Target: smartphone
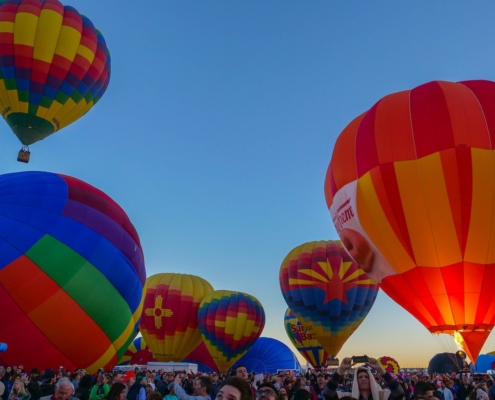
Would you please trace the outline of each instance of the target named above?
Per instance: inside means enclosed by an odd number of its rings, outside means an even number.
[[[353,356],[352,359],[353,363],[365,363],[369,362],[369,358],[366,356]]]

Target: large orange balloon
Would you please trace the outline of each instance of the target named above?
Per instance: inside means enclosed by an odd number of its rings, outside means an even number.
[[[355,119],[346,127],[337,140],[325,182],[325,195],[336,228],[350,254],[370,276],[380,283],[384,291],[413,315],[433,333],[449,333],[460,332],[474,362],[495,323],[495,172],[495,83],[488,81],[470,81],[457,83],[434,81],[409,90],[389,95],[377,102],[372,108]]]
[[[180,362],[201,343],[201,336],[198,326],[198,308],[203,298],[213,291],[213,287],[205,280],[193,275],[170,273],[162,273],[147,278],[144,293],[144,299],[143,312],[140,324],[140,331],[149,348],[158,361],[171,361]]]

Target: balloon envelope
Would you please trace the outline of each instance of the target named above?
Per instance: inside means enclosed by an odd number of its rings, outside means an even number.
[[[0,112],[13,131],[24,145],[30,145],[58,131],[81,117],[93,107],[105,92],[110,78],[110,56],[104,38],[88,18],[79,14],[73,7],[65,6],[57,0],[17,0],[0,3],[0,25],[3,26],[0,50]]]
[[[240,358],[234,365],[234,369],[239,365],[245,366],[248,372],[261,373],[268,373],[272,374],[277,372],[277,370],[301,370],[300,364],[293,352],[283,343],[275,339],[260,337],[254,344],[245,355]]]
[[[22,359],[26,370],[35,367],[41,369],[51,368],[55,365],[63,365],[66,369],[84,368],[91,373],[102,367],[109,368],[113,367],[135,337],[142,306],[142,291],[145,280],[145,270],[142,250],[137,233],[125,212],[106,194],[84,182],[68,176],[42,172],[24,172],[0,176],[0,305],[0,338],[9,344],[9,351],[0,354],[0,364],[14,365]]]
[[[377,360],[381,365],[386,372],[390,373],[399,374],[400,370],[400,368],[399,364],[394,358],[386,356],[382,356],[384,357],[381,357]]]
[[[316,338],[316,334],[303,325],[297,318],[292,310],[289,307],[286,311],[284,318],[284,322],[286,333],[293,344],[303,357],[315,368],[325,366],[328,356],[324,349]]]
[[[302,244],[291,251],[283,261],[280,270],[280,286],[285,300],[287,304],[304,326],[311,326],[316,335],[318,341],[330,356],[336,356],[345,342],[359,326],[366,316],[374,303],[378,290],[378,285],[365,274],[346,252],[339,241],[319,241]]]
[[[158,361],[167,362],[171,361],[180,362],[201,342],[201,335],[198,328],[198,308],[202,299],[209,293],[213,292],[212,286],[202,278],[192,275],[173,273],[163,273],[150,276],[146,281],[145,294],[143,308],[143,312],[140,324],[140,330],[151,351]]]
[[[439,353],[434,356],[430,361],[428,367],[428,374],[437,373],[446,374],[457,373],[461,370],[463,365],[463,361],[453,353]]]
[[[222,290],[218,290],[207,295],[202,301],[198,311],[199,326],[202,337],[219,371],[227,372],[232,365],[249,350],[261,334],[265,323],[265,315],[262,305],[255,297],[245,293]]]
[[[142,337],[138,337],[132,342],[119,361],[118,365],[145,365],[149,362],[155,362],[157,361],[149,349],[145,341]]]
[[[495,356],[490,354],[483,354],[478,356],[478,358],[474,367],[474,372],[485,373],[489,370],[491,370],[495,369]]]
[[[198,346],[188,355],[184,358],[183,362],[198,363],[198,371],[203,372],[210,372],[214,371],[219,372],[218,369],[203,340],[202,340]]]
[[[325,180],[325,193],[328,207],[339,235],[353,257],[380,285],[385,292],[414,316],[433,333],[453,333],[459,330],[465,341],[467,350],[475,360],[495,322],[494,292],[495,282],[495,206],[495,170],[492,159],[495,143],[495,83],[488,81],[469,81],[457,83],[436,81],[384,97],[370,109],[355,119],[346,127],[337,140]]]

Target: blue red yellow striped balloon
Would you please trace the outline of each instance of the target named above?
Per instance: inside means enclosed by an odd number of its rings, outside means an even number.
[[[102,35],[88,18],[80,14],[73,7],[65,6],[57,0],[4,0],[0,7],[0,110],[1,114],[23,145],[30,145],[58,131],[80,118],[92,108],[104,94],[109,84],[111,64],[109,51]]]
[[[14,365],[21,361],[26,369],[35,367],[41,369],[62,365],[70,371],[80,366],[92,374],[101,367],[110,368],[116,364],[136,335],[142,308],[142,292],[146,275],[142,250],[137,232],[123,209],[103,192],[76,178],[45,172],[24,172],[0,175],[0,322],[0,338],[9,345],[9,351],[0,354],[0,365]]]
[[[145,341],[142,337],[135,338],[133,341],[120,359],[118,365],[145,365],[149,362],[155,362],[157,361],[151,352],[148,346]]]
[[[209,293],[213,292],[213,287],[204,279],[193,275],[174,273],[164,273],[151,276],[146,280],[145,294],[142,317],[140,324],[140,330],[151,351],[158,361],[167,362],[171,361],[180,362],[201,343],[201,337],[198,325],[198,308],[203,298]]]
[[[321,368],[322,366],[326,366],[328,355],[317,339],[316,334],[312,331],[312,327],[309,328],[303,325],[297,318],[292,310],[288,308],[285,313],[284,320],[285,329],[288,336],[292,343],[303,357],[315,368]]]
[[[265,314],[261,303],[254,297],[248,294],[224,290],[218,290],[207,295],[201,302],[198,313],[199,328],[203,339],[220,372],[225,372],[240,358],[247,352],[260,336],[263,330],[265,322]]]
[[[336,356],[345,342],[363,321],[374,303],[378,290],[378,286],[352,259],[343,247],[341,241],[316,241],[303,244],[292,250],[283,261],[280,270],[280,287],[287,304],[301,322],[306,326],[311,326],[316,334],[318,341],[330,356]]]

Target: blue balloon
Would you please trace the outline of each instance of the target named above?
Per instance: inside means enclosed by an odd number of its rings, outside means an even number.
[[[0,343],[0,352],[4,352],[7,351],[8,347],[9,346],[5,343]]]
[[[247,353],[243,356],[234,364],[233,369],[235,369],[239,364],[245,366],[248,372],[261,373],[275,373],[279,370],[301,370],[301,365],[292,351],[283,343],[275,339],[262,337],[257,340]]]
[[[493,355],[487,354],[483,354],[478,357],[474,367],[474,372],[486,373],[489,370],[495,369],[494,367],[495,365],[495,356]],[[472,364],[470,364],[471,368]]]

